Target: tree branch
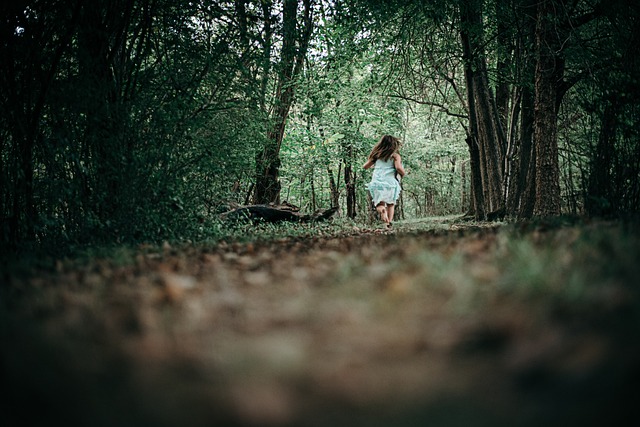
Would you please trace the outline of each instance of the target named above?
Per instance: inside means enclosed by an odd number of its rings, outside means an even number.
[[[396,95],[392,94],[388,96],[393,98],[397,98],[423,105],[428,105],[433,106],[439,108],[443,112],[450,116],[466,119],[468,118],[468,116],[450,111],[447,107],[441,104],[429,101],[420,100],[403,95]]]

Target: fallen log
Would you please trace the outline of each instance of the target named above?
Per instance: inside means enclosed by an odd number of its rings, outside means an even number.
[[[221,215],[222,219],[228,221],[235,221],[248,220],[256,222],[263,221],[274,223],[281,222],[306,222],[323,221],[328,219],[336,213],[338,208],[334,207],[327,209],[322,209],[317,211],[310,215],[304,215],[288,206],[264,205],[249,205],[234,209]]]

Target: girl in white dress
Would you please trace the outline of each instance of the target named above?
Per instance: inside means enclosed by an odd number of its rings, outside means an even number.
[[[374,205],[380,216],[381,220],[385,223],[387,228],[391,228],[395,206],[401,192],[400,180],[405,174],[405,170],[402,165],[401,158],[398,152],[401,145],[400,141],[396,138],[390,135],[384,135],[376,145],[372,149],[367,161],[363,166],[364,170],[374,167],[373,175],[370,183],[366,185],[372,197]]]

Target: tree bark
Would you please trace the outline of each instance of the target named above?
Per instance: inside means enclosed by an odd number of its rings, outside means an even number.
[[[478,123],[480,148],[480,153],[486,177],[485,198],[486,208],[490,211],[495,211],[504,206],[502,186],[502,166],[504,155],[503,149],[505,139],[495,105],[495,101],[490,89],[488,82],[486,66],[482,57],[482,65],[474,75],[474,81],[477,106]]]
[[[612,158],[615,152],[615,144],[617,129],[617,124],[618,104],[615,98],[608,102],[604,110],[600,132],[595,153],[593,157],[589,176],[587,197],[585,201],[585,208],[588,215],[595,216],[599,216],[611,213],[613,209],[612,205],[613,201],[612,176],[611,171],[612,163]]]
[[[497,74],[496,92],[495,96],[499,119],[503,129],[507,129],[507,122],[509,115],[509,100],[511,89],[508,80],[510,62],[512,58],[513,46],[511,35],[508,26],[508,11],[509,3],[502,1],[496,1],[494,6],[495,8],[495,18],[497,25],[497,38],[498,46],[496,70]],[[505,151],[506,147],[502,149]]]
[[[535,158],[535,148],[533,143],[534,103],[535,68],[535,54],[536,18],[535,14],[536,0],[523,0],[520,4],[520,20],[522,29],[519,33],[516,48],[517,78],[520,83],[519,87],[520,93],[520,106],[519,131],[516,137],[516,132],[512,131],[514,142],[517,137],[517,155],[511,165],[514,173],[510,183],[507,199],[507,214],[513,217],[524,218],[530,218],[533,214],[533,210],[535,203]]]
[[[466,179],[466,161],[461,162],[461,205],[463,208],[467,206],[468,202],[467,188]]]
[[[327,172],[329,177],[330,193],[330,197],[331,207],[339,207],[339,189],[334,177],[333,170],[327,166]],[[338,171],[338,176],[340,173],[340,168]]]
[[[303,0],[304,4],[303,28],[300,33],[297,28],[297,17],[298,0],[284,0],[283,9],[283,37],[282,52],[278,69],[278,81],[271,130],[268,132],[264,148],[258,155],[256,159],[256,181],[254,203],[279,203],[281,186],[279,180],[279,170],[281,165],[280,152],[282,142],[290,109],[293,103],[295,91],[295,80],[302,67],[306,53],[312,29],[311,4],[312,0]]]
[[[352,219],[356,217],[357,212],[356,205],[356,194],[355,189],[356,173],[353,169],[351,164],[347,163],[344,169],[344,174],[346,193],[346,199],[347,217]]]
[[[467,106],[469,113],[469,134],[466,141],[470,151],[470,158],[472,193],[474,197],[474,214],[477,219],[486,219],[486,211],[494,211],[503,206],[502,195],[502,169],[501,164],[503,156],[502,147],[505,139],[496,106],[495,100],[488,83],[486,61],[484,56],[482,15],[481,4],[476,0],[460,0],[460,35],[462,44],[467,94]]]
[[[486,213],[484,205],[484,198],[482,188],[475,183],[481,183],[482,179],[480,169],[480,157],[478,145],[472,136],[468,136],[466,142],[469,148],[470,156],[471,182],[472,189],[471,192],[473,197],[471,198],[474,216],[478,220],[482,220],[486,219]]]
[[[535,181],[536,195],[534,210],[534,216],[555,216],[561,213],[557,132],[557,83],[561,74],[561,63],[558,56],[559,48],[557,36],[555,33],[556,13],[560,6],[553,0],[541,0],[538,4],[536,35],[537,62],[535,76],[534,140],[536,157],[536,177]]]
[[[266,97],[269,78],[271,71],[271,63],[272,45],[273,31],[271,17],[273,4],[271,0],[262,0],[261,3],[264,22],[264,28],[262,40],[263,53],[262,66],[262,77],[260,83],[259,105],[262,111],[266,111]]]
[[[535,202],[536,153],[533,141],[534,103],[534,97],[533,90],[529,86],[525,84],[523,89],[520,141],[519,140],[520,149],[517,197],[517,203],[514,207],[514,211],[519,218],[530,218],[533,214]]]

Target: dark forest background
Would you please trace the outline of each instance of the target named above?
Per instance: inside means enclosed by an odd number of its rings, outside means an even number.
[[[479,220],[500,218],[521,219],[562,215],[625,216],[637,213],[640,203],[640,63],[640,2],[628,0],[458,0],[408,1],[236,0],[232,1],[106,0],[35,0],[5,2],[0,8],[0,240],[3,248],[62,248],[81,245],[206,238],[220,231],[219,214],[237,205],[289,202],[305,212],[339,206],[338,217],[366,222],[372,214],[364,185],[370,176],[360,168],[373,144],[386,132],[401,137],[407,176],[398,212],[400,219],[465,213]]]

